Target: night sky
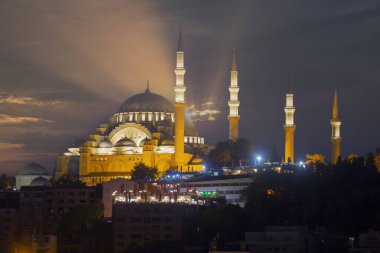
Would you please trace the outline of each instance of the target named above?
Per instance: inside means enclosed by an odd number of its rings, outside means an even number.
[[[354,153],[364,155],[380,146],[380,70],[380,1],[242,1],[160,1],[106,1],[102,0],[32,1],[9,0],[0,2],[0,172],[15,174],[25,163],[35,160],[53,171],[56,154],[64,151],[69,145],[95,131],[97,124],[111,116],[128,97],[145,90],[146,80],[150,80],[150,90],[173,100],[175,53],[179,26],[183,28],[187,88],[186,97],[189,103],[198,106],[206,102],[213,102],[212,109],[221,110],[215,121],[198,121],[197,125],[206,142],[212,144],[227,139],[227,106],[230,64],[233,47],[237,49],[241,106],[240,135],[251,139],[258,154],[267,157],[274,144],[282,155],[285,95],[290,71],[292,75],[296,110],[295,154],[297,160],[305,159],[306,153],[322,153],[330,160],[330,122],[334,87],[338,88],[342,136],[342,156]]]

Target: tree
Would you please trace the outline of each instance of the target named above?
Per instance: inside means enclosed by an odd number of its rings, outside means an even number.
[[[373,170],[361,168],[363,160],[358,158],[357,161],[345,161],[339,166],[331,165],[327,167],[321,163],[317,163],[315,169],[297,172],[290,174],[279,174],[269,171],[256,174],[253,182],[243,191],[243,196],[246,200],[245,212],[247,216],[248,229],[253,229],[264,226],[289,224],[308,226],[312,228],[323,227],[330,232],[346,235],[355,235],[370,228],[380,229],[380,188],[380,175]]]
[[[234,142],[230,141],[219,142],[214,149],[212,149],[206,158],[209,167],[214,168],[221,166],[232,166],[235,164],[240,164],[240,162],[246,162],[250,161],[253,153],[253,147],[251,141],[247,139],[240,139]]]
[[[82,181],[75,177],[66,176],[62,176],[57,180],[52,180],[52,186],[59,187],[83,187],[86,185]]]
[[[135,165],[132,171],[132,172],[131,176],[132,180],[151,180],[155,179],[158,175],[158,170],[155,168],[150,167],[141,162]]]
[[[14,188],[14,177],[10,177],[6,175],[8,174],[2,173],[0,177],[0,191],[6,191],[10,189]]]
[[[81,232],[87,229],[91,223],[102,218],[104,209],[102,204],[83,204],[77,205],[72,207],[66,214],[64,214],[60,222],[62,230],[61,231],[68,235]]]
[[[375,157],[372,152],[369,152],[367,155],[367,156],[366,160],[365,165],[367,169],[375,170],[376,172]]]

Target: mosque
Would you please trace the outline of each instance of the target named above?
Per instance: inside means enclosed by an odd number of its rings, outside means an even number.
[[[94,185],[117,178],[130,178],[131,172],[135,165],[140,162],[150,167],[155,167],[161,175],[171,168],[179,172],[198,172],[203,170],[202,155],[207,147],[204,139],[199,133],[185,109],[185,95],[186,87],[184,80],[186,70],[184,66],[184,54],[181,31],[180,31],[176,60],[176,67],[174,71],[176,76],[176,85],[174,86],[175,98],[174,104],[162,96],[154,93],[149,89],[149,81],[145,92],[132,96],[121,105],[119,110],[104,123],[100,124],[96,129],[96,133],[89,136],[89,140],[79,147],[69,148],[67,152],[58,156],[54,177],[58,178],[65,175],[77,176],[88,185]]]
[[[27,164],[20,170],[16,176],[16,189],[18,190],[23,186],[50,186],[50,181],[51,177],[48,172],[46,168],[40,164],[34,161],[28,164]]]

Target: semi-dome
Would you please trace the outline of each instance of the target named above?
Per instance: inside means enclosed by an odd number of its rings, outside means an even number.
[[[107,139],[103,140],[98,144],[99,149],[100,148],[111,148],[113,146],[111,142]]]
[[[141,139],[139,146],[142,147],[146,144],[149,144],[150,139],[146,138],[142,140]]]
[[[171,102],[164,97],[160,95],[150,92],[148,88],[144,93],[137,94],[131,97],[124,102],[120,107],[119,112],[163,112],[174,113],[174,107]]]
[[[50,184],[49,180],[44,177],[40,176],[32,180],[32,183],[31,181],[30,186],[50,186]]]
[[[116,142],[115,147],[136,147],[136,145],[133,140],[130,139],[126,137],[124,138],[123,138]]]
[[[22,168],[18,174],[19,175],[48,175],[48,173],[45,167],[35,162],[33,162],[26,165]]]

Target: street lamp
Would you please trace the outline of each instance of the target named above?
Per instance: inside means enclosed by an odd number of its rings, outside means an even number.
[[[259,166],[262,158],[261,156],[257,156],[256,159],[258,162],[258,164]]]

